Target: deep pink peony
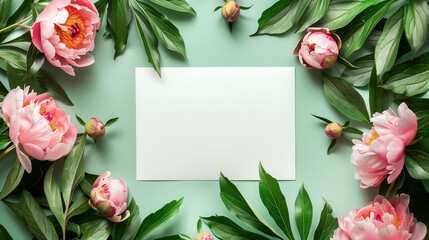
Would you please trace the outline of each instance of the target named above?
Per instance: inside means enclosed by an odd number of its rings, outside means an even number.
[[[94,40],[96,33],[100,26],[100,21],[98,12],[94,4],[87,0],[52,0],[38,16],[30,31],[32,36],[33,43],[40,52],[44,53],[49,62],[53,65],[62,69],[67,73],[74,76],[74,70],[71,65],[78,67],[90,66],[94,61],[93,56],[87,52],[92,51],[94,47]]]
[[[361,187],[365,188],[377,186],[389,175],[387,179],[389,184],[396,180],[403,168],[405,159],[405,147],[411,143],[416,135],[417,127],[417,116],[403,103],[398,107],[399,117],[390,108],[382,113],[375,113],[371,119],[374,126],[369,134],[364,132],[362,141],[354,140],[353,152],[351,156],[351,162],[357,169],[355,174],[355,178],[361,181]]]
[[[339,36],[334,33],[332,33],[326,28],[308,28],[307,31],[308,32],[297,44],[293,54],[299,57],[301,64],[308,69],[316,68],[317,69],[323,69],[332,67],[336,63],[338,56],[339,50],[342,44]]]
[[[330,240],[423,240],[427,230],[425,225],[415,219],[412,213],[410,213],[408,208],[410,199],[408,195],[404,194],[397,195],[389,202],[387,199],[380,195],[375,197],[374,201],[363,208],[359,208],[351,211],[347,217],[341,216],[338,218],[339,228],[335,230],[334,235]]]
[[[75,125],[70,122],[70,116],[61,108],[59,108],[55,100],[47,94],[38,95],[33,92],[29,93],[29,88],[27,87],[23,90],[18,87],[7,94],[1,105],[4,116],[9,126],[9,135],[16,148],[17,155],[21,163],[27,172],[30,173],[32,169],[31,162],[28,155],[39,160],[45,160],[54,161],[68,154],[72,148],[75,142],[77,134],[77,129]]]
[[[110,172],[105,172],[98,177],[94,183],[91,192],[91,199],[88,201],[90,206],[94,209],[97,209],[99,213],[106,217],[111,221],[116,222],[121,222],[125,220],[130,216],[130,212],[126,210],[127,206],[128,188],[126,184],[121,180],[110,178]]]

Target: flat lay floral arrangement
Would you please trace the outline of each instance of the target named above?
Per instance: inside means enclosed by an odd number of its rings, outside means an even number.
[[[195,10],[184,0],[99,0],[94,3],[87,0],[24,0],[17,10],[12,12],[12,0],[0,0],[0,69],[6,73],[9,87],[0,84],[2,119],[0,126],[0,158],[16,154],[16,160],[0,192],[0,199],[36,239],[147,239],[172,222],[184,199],[173,200],[147,216],[141,216],[138,207],[127,186],[114,172],[90,174],[83,169],[84,151],[87,142],[95,148],[119,117],[105,121],[95,118],[84,120],[77,116],[77,121],[85,127],[85,132],[79,133],[66,111],[57,105],[57,101],[73,105],[66,92],[49,74],[41,69],[43,64],[50,64],[63,70],[67,74],[75,76],[74,68],[91,65],[95,60],[90,53],[94,48],[95,35],[101,34],[114,40],[114,58],[119,57],[127,45],[130,21],[134,21],[149,62],[161,76],[158,41],[168,49],[186,57],[185,45],[178,28],[156,8],[164,8],[186,14],[196,15]],[[429,8],[426,0],[293,0],[280,0],[264,11],[258,21],[258,29],[250,36],[288,34],[293,31],[304,36],[290,52],[296,56],[304,68],[322,70],[324,92],[328,101],[348,120],[343,125],[319,113],[313,113],[316,118],[326,123],[325,133],[332,140],[326,152],[334,151],[338,138],[343,137],[353,142],[353,152],[349,160],[356,168],[355,179],[361,182],[361,188],[379,187],[379,194],[368,205],[350,211],[348,216],[334,217],[332,207],[325,201],[313,239],[428,239],[429,209],[429,100],[417,96],[429,90],[429,53],[422,50],[428,34]],[[308,239],[313,218],[313,206],[308,191],[302,186],[297,195],[293,212],[295,223],[299,236],[294,236],[286,200],[278,182],[259,165],[259,194],[263,204],[281,232],[276,231],[250,204],[232,182],[221,173],[219,180],[221,199],[225,206],[240,222],[236,222],[227,216],[201,217],[196,223],[198,234],[192,239],[201,240],[224,239]],[[251,7],[232,1],[225,1],[224,5],[214,8],[226,22],[233,35],[233,22],[239,21],[240,12]],[[172,240],[193,238],[181,233],[156,239]],[[0,224],[0,239],[12,239],[7,230]],[[369,93],[369,112],[365,101],[356,88]],[[211,234],[201,231],[203,222],[211,230]],[[106,28],[99,29],[104,20]]]

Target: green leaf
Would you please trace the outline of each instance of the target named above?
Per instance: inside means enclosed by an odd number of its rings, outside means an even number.
[[[311,0],[280,0],[270,7],[263,12],[261,17],[258,20],[258,28],[256,32],[252,36],[256,35],[267,34],[280,34],[284,33],[294,26],[299,20],[302,15],[309,4]]]
[[[360,94],[347,82],[344,79],[327,75],[324,75],[324,91],[327,98],[330,103],[346,117],[355,120],[360,121],[367,124],[371,126],[368,113],[365,102]]]
[[[209,227],[211,231],[216,237],[220,239],[255,240],[255,239],[260,240],[270,240],[263,236],[246,230],[242,228],[230,219],[226,217],[222,216],[212,216],[210,217],[202,217],[203,222]]]
[[[86,172],[83,179],[80,183],[80,186],[83,192],[89,197],[90,197],[90,193],[93,185],[95,181],[98,177],[98,175],[91,174],[87,173]]]
[[[157,72],[159,76],[161,76],[160,67],[160,55],[158,49],[158,41],[149,22],[146,18],[141,12],[132,7],[136,22],[136,26],[141,40],[148,58],[149,63],[151,63],[153,67]]]
[[[52,240],[58,239],[58,236],[52,223],[47,217],[41,208],[35,200],[30,193],[24,190],[21,194],[20,201],[21,206],[26,222],[28,229],[36,238],[40,240],[43,239]]]
[[[213,12],[215,12],[222,8],[224,6],[217,6],[214,10]]]
[[[329,124],[330,123],[332,123],[332,121],[326,118],[312,114],[311,115],[316,118],[317,118],[322,121]]]
[[[429,12],[429,8],[425,0],[409,0],[405,6],[404,13],[404,19],[403,23],[404,23],[405,34],[410,46],[412,51],[413,57],[417,52],[424,44],[426,40],[428,33]]]
[[[73,217],[81,214],[88,210],[90,207],[88,203],[89,198],[84,195],[83,195],[75,201],[70,207],[68,213],[67,220]]]
[[[418,150],[408,150],[406,151],[405,160],[405,165],[408,172],[413,178],[418,179],[429,179],[429,155],[426,153],[422,151]]]
[[[184,12],[191,13],[196,15],[196,13],[194,9],[184,0],[149,0],[152,2],[168,9],[179,12]]]
[[[253,3],[251,6],[246,6],[248,7],[242,6],[240,6],[240,10],[248,10],[253,7]]]
[[[31,7],[33,2],[33,0],[23,0],[19,8],[8,18],[7,25],[11,25],[16,23],[16,22],[20,21],[28,16],[29,12],[31,11]]]
[[[68,230],[66,231],[71,231],[75,233],[76,233],[76,234],[78,238],[81,234],[81,230],[79,225],[73,222],[69,221],[66,228]]]
[[[380,184],[379,193],[379,194],[384,196],[388,199],[390,199],[394,197],[399,189],[401,188],[404,182],[405,178],[405,171],[402,171],[401,173],[395,181],[388,185],[387,178]]]
[[[131,239],[136,233],[138,229],[141,219],[139,212],[139,208],[137,204],[136,203],[134,198],[133,197],[130,203],[127,208],[128,209],[130,213],[130,217],[124,221],[119,223],[116,223],[113,228],[112,233],[112,239],[115,240],[124,240]]]
[[[338,56],[338,62],[342,64],[346,67],[350,69],[360,69],[360,67],[356,66],[351,63],[346,59],[339,55]]]
[[[308,7],[303,14],[299,21],[298,26],[298,30],[295,32],[300,32],[304,31],[309,27],[318,21],[327,13],[330,0],[312,0]]]
[[[197,223],[197,231],[199,234],[202,230],[202,221],[200,217]]]
[[[82,118],[75,114],[75,116],[78,122],[83,126],[87,125],[86,124],[82,119]]]
[[[0,137],[0,149],[2,150],[6,148],[11,142],[11,138],[10,140],[9,134],[1,134]],[[7,125],[6,126],[7,128]]]
[[[338,0],[336,1],[331,1],[329,6],[328,11],[318,24],[320,26],[322,26],[331,30],[335,30],[344,27],[350,23],[357,15],[367,8],[374,4],[380,0],[356,0],[352,1],[346,0]]]
[[[82,134],[79,140],[80,140],[73,148],[68,155],[64,163],[61,179],[62,179],[62,186],[63,198],[66,208],[65,216],[67,219],[67,216],[74,189],[75,189],[84,177],[84,173],[82,168],[82,164],[81,164],[85,146],[86,142],[86,134]]]
[[[402,6],[400,9],[396,11],[393,15],[388,18],[384,27],[382,34],[377,42],[374,54],[375,62],[377,70],[377,76],[381,77],[384,73],[390,70],[393,66],[396,60],[398,53],[399,46],[404,29],[403,24],[403,20],[404,10]]]
[[[39,13],[35,5],[33,4],[31,4],[32,18],[33,22],[35,22]]]
[[[13,240],[13,239],[8,232],[4,226],[0,224],[0,239],[5,240]]]
[[[0,3],[0,29],[6,27],[8,18],[9,18],[11,11],[12,4],[12,0],[2,0]]]
[[[370,110],[372,114],[378,112],[380,113],[387,109],[387,96],[386,92],[383,88],[377,87],[380,82],[379,78],[377,76],[376,66],[374,64],[371,75],[368,87],[369,92],[369,96]]]
[[[243,196],[235,185],[227,178],[221,173],[221,175],[219,179],[220,189],[221,190],[220,195],[223,202],[227,209],[247,225],[251,227],[268,235],[275,237],[280,238],[280,235],[254,210]]]
[[[177,214],[181,205],[183,201],[183,197],[179,200],[174,200],[167,204],[157,211],[149,215],[144,219],[137,232],[135,239],[141,239],[145,237],[158,231],[170,223]]]
[[[70,106],[74,106],[67,94],[61,86],[55,81],[45,72],[41,70],[37,72],[36,77],[37,80],[41,87],[53,97],[56,99],[61,101],[66,104]]]
[[[158,11],[148,4],[139,0],[135,0],[139,9],[149,22],[152,29],[160,42],[166,47],[170,50],[177,52],[184,56],[186,60],[187,59],[186,55],[185,46],[183,39],[178,29],[171,23],[167,17]]]
[[[387,73],[383,76],[383,80],[384,84],[380,86],[388,90],[389,89],[395,93],[400,94],[404,94],[407,96],[412,96],[420,94],[426,92],[429,88],[429,51],[417,57],[412,60],[407,61],[395,66],[391,71]]]
[[[290,222],[287,204],[284,196],[280,189],[278,181],[266,172],[263,167],[261,163],[259,165],[259,174],[260,178],[259,185],[259,191],[260,197],[263,203],[267,209],[270,215],[276,223],[280,228],[286,235],[290,240],[294,240],[294,238],[291,227]]]
[[[183,234],[175,234],[177,235],[173,235],[159,238],[153,239],[156,240],[192,240],[191,238]]]
[[[343,130],[342,136],[343,136],[349,140],[352,141],[354,139],[362,140],[363,132],[358,129],[352,127],[348,127],[344,129]]]
[[[335,230],[338,226],[338,220],[332,216],[332,207],[328,204],[326,200],[324,200],[325,202],[324,207],[321,213],[319,223],[315,232],[314,236],[314,240],[329,240],[333,235]]]
[[[16,159],[16,160],[13,167],[9,173],[6,179],[1,192],[0,193],[0,200],[1,200],[10,194],[19,184],[20,183],[24,173],[24,169],[22,165],[19,160],[20,159]]]
[[[104,17],[107,6],[110,1],[111,0],[98,0],[98,1],[94,3],[94,4],[98,11],[99,12],[100,22],[102,22],[103,18]]]
[[[328,154],[331,152],[336,144],[336,139],[332,139],[330,145],[328,146],[327,153]]]
[[[110,33],[115,43],[115,52],[114,59],[121,54],[124,50],[127,43],[128,38],[128,34],[127,1],[125,0],[115,0],[110,2],[107,9],[107,13],[108,21],[110,28]]]
[[[384,16],[387,12],[392,4],[393,4],[394,0],[386,0],[378,3],[372,6],[367,9],[360,15],[351,22],[348,27],[353,33],[343,44],[340,54],[344,57],[348,57],[354,52],[362,47],[365,41],[375,27],[378,23]]]
[[[86,223],[81,225],[82,236],[81,239],[84,240],[104,240],[108,239],[112,229],[112,225],[111,222],[104,218],[105,219],[101,219]]]
[[[59,187],[56,181],[54,173],[55,167],[58,163],[56,162],[51,165],[51,166],[46,173],[44,180],[44,192],[50,209],[60,224],[61,228],[64,229],[64,217],[62,201],[60,192]]]
[[[104,126],[107,127],[115,123],[119,118],[120,117],[116,117],[116,118],[109,119]]]
[[[31,36],[29,31],[27,31],[17,37],[12,39],[12,40],[2,43],[0,43],[0,47],[3,48],[16,48],[21,50],[28,51],[29,48],[32,43],[31,42]]]
[[[307,192],[304,187],[305,186],[302,186],[299,192],[295,202],[295,219],[298,230],[302,240],[307,240],[308,236],[310,230],[312,219],[313,210],[310,198]]]
[[[27,75],[33,75],[37,72],[39,71],[43,64],[45,59],[45,56],[39,52],[39,51],[32,43],[32,46],[31,44],[27,53],[26,63],[26,67]]]
[[[7,63],[8,63],[14,67],[19,69],[24,70],[26,69],[26,61],[25,57],[21,54],[17,52],[6,49],[0,49],[0,68],[4,70],[5,72],[7,69]]]
[[[20,203],[16,203],[7,201],[3,199],[2,201],[15,215],[18,219],[19,220],[20,220],[22,224],[26,225],[28,223],[26,223],[23,211],[21,208],[21,207]]]

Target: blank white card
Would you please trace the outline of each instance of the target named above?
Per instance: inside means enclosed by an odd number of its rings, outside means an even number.
[[[218,180],[220,172],[232,180],[259,180],[258,165],[260,161],[268,173],[280,180],[295,180],[295,69],[279,67],[244,68],[240,67],[210,67],[190,68],[162,68],[162,78],[160,78],[152,68],[136,68],[136,134],[137,180]]]

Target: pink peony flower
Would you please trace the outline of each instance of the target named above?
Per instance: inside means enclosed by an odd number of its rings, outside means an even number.
[[[60,68],[70,75],[75,75],[74,70],[71,65],[78,67],[90,66],[94,61],[93,56],[87,52],[92,51],[94,47],[94,40],[96,33],[100,26],[100,21],[98,12],[94,4],[87,0],[52,0],[38,16],[30,31],[32,36],[33,43],[40,52],[44,53],[49,62],[53,65]]]
[[[91,118],[85,125],[85,130],[89,137],[90,137],[95,140],[98,140],[102,138],[105,134],[105,127],[102,121],[96,118]]]
[[[18,87],[10,92],[5,98],[1,105],[4,116],[9,126],[9,135],[16,148],[17,155],[21,163],[27,172],[30,173],[32,169],[30,160],[28,155],[39,160],[45,160],[54,161],[68,154],[71,150],[75,142],[77,134],[77,129],[75,125],[70,122],[70,116],[61,108],[59,108],[55,100],[48,94],[37,95],[34,92],[28,93],[29,89],[28,86],[23,90]]]
[[[94,183],[91,192],[91,199],[89,200],[89,204],[93,209],[97,209],[99,213],[106,217],[111,221],[116,222],[121,222],[125,220],[130,216],[130,212],[126,210],[127,206],[128,189],[125,183],[121,180],[110,178],[110,172],[105,172],[98,177]]]
[[[354,140],[353,152],[351,156],[351,162],[357,169],[355,176],[356,180],[361,180],[361,187],[365,188],[377,186],[389,175],[387,179],[389,184],[396,180],[403,168],[405,159],[405,147],[410,144],[416,135],[417,127],[417,116],[403,103],[398,107],[399,117],[390,108],[382,113],[375,113],[371,119],[374,125],[369,134],[364,132],[362,141]]]
[[[335,139],[339,138],[342,134],[343,130],[342,126],[339,123],[335,122],[331,122],[333,123],[329,123],[325,128],[325,134],[329,137],[333,139]]]
[[[336,63],[338,56],[339,50],[342,44],[339,36],[334,33],[330,33],[328,28],[308,28],[307,31],[308,32],[297,44],[293,54],[299,57],[301,64],[308,69],[316,68],[317,69],[323,69],[332,67]]]
[[[229,1],[225,3],[221,10],[221,14],[225,21],[229,22],[233,22],[237,20],[240,14],[240,6],[234,1]]]
[[[201,232],[197,234],[194,238],[194,240],[213,240],[213,238],[210,234],[203,232]]]
[[[410,199],[408,195],[404,194],[396,195],[390,202],[382,196],[376,196],[373,202],[369,204],[365,207],[356,209],[350,212],[348,216],[340,216],[338,220],[339,226],[335,231],[331,240],[394,240],[423,240],[427,230],[425,225],[415,219],[412,213],[410,213],[408,208]]]

